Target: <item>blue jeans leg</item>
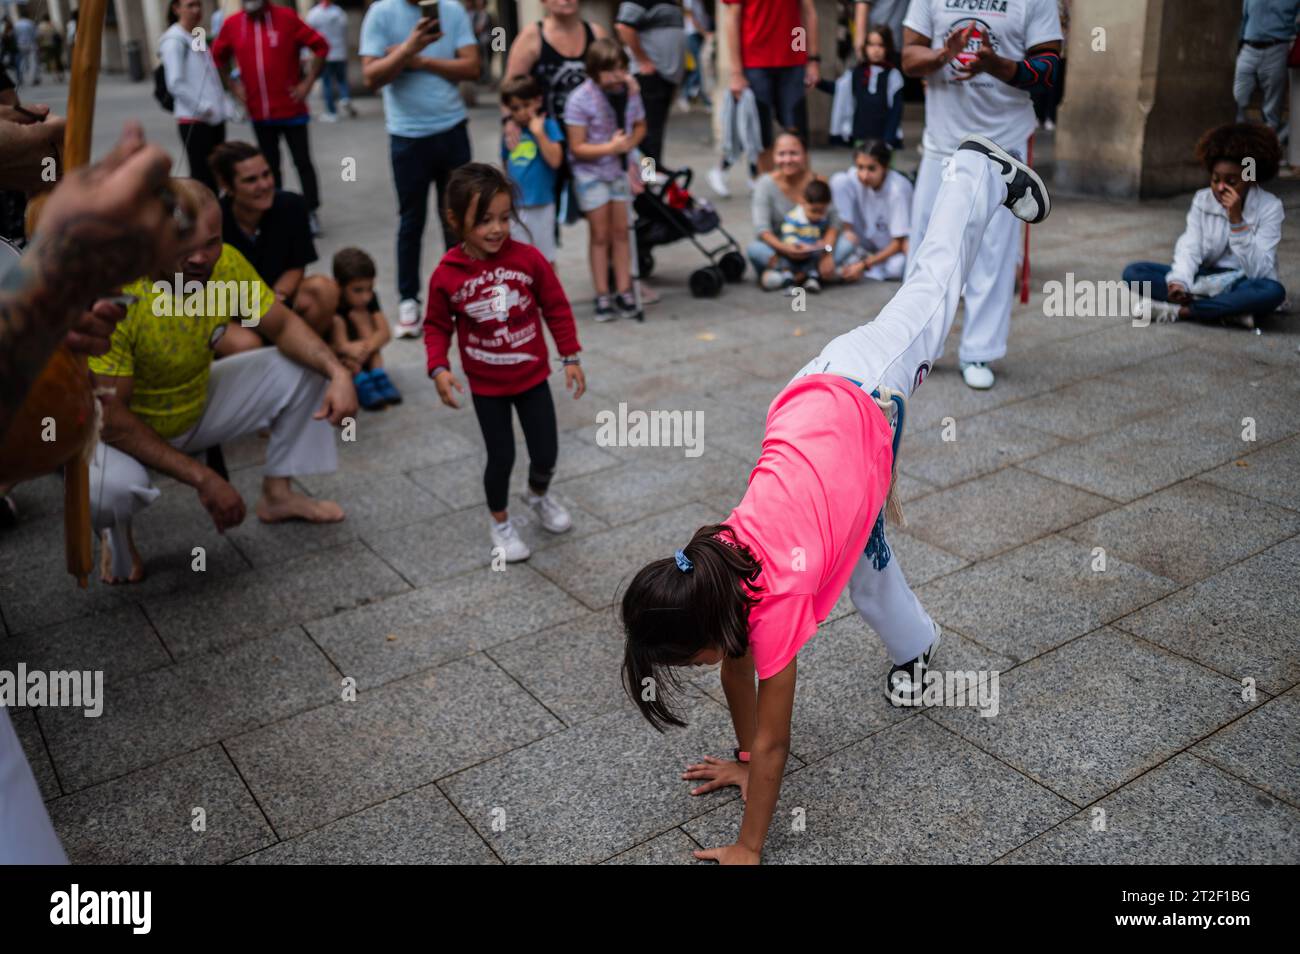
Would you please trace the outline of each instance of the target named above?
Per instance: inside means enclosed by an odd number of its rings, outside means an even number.
[[[1133,262],[1125,268],[1122,276],[1124,283],[1131,285],[1135,283],[1151,282],[1151,299],[1159,301],[1167,301],[1166,277],[1171,269],[1170,265],[1145,261]]]
[[[1279,283],[1269,279],[1245,279],[1229,290],[1217,296],[1195,299],[1190,310],[1192,317],[1210,319],[1249,314],[1258,316],[1267,314],[1275,310],[1285,297],[1285,288]]]

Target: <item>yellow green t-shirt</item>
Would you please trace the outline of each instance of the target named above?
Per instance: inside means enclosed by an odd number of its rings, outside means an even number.
[[[176,284],[184,284],[183,278],[154,282],[142,279],[126,287],[123,291],[138,297],[112,335],[109,353],[89,359],[90,370],[98,375],[134,378],[130,409],[166,440],[183,434],[199,421],[206,403],[215,332],[231,319],[260,320],[275,303],[275,294],[236,247],[226,244],[203,291],[182,288],[178,298]]]

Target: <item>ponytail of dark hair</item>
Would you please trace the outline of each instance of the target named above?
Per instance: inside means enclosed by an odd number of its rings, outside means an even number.
[[[676,669],[688,665],[700,651],[718,647],[729,658],[741,658],[748,650],[748,618],[750,608],[758,602],[760,564],[749,549],[735,542],[733,530],[726,524],[701,526],[682,550],[693,566],[686,572],[679,567],[675,556],[656,560],[640,568],[622,598],[621,616],[626,638],[622,676],[623,686],[648,722],[657,730],[686,724],[674,710],[674,705],[684,686]]]

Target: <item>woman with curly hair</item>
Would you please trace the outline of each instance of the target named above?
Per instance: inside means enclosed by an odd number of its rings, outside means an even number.
[[[1175,245],[1173,266],[1150,262],[1134,262],[1123,271],[1125,283],[1151,282],[1150,294],[1143,299],[1140,316],[1160,323],[1186,319],[1226,319],[1245,328],[1255,328],[1255,319],[1276,310],[1287,294],[1278,279],[1277,254],[1284,215],[1283,203],[1260,185],[1276,176],[1282,152],[1275,133],[1267,126],[1245,123],[1222,125],[1203,134],[1194,153],[1209,173],[1210,185],[1196,192],[1187,217],[1185,231]]]

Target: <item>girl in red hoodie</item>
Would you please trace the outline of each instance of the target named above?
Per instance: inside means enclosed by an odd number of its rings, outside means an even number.
[[[548,492],[559,450],[555,409],[548,384],[549,356],[542,330],[543,320],[549,328],[563,363],[567,389],[573,389],[575,400],[585,392],[585,379],[577,355],[580,349],[571,307],[552,266],[535,247],[510,239],[510,222],[515,216],[512,188],[504,173],[494,166],[472,162],[454,171],[447,185],[445,214],[462,241],[446,253],[431,277],[424,328],[429,373],[444,404],[459,409],[454,393],[465,390],[448,365],[451,334],[456,329],[461,363],[488,452],[484,483],[490,512],[493,554],[513,563],[531,555],[506,512],[509,483],[515,452],[511,409],[517,410],[530,457],[528,489],[523,498],[549,532],[561,533],[572,527],[568,512]]]

